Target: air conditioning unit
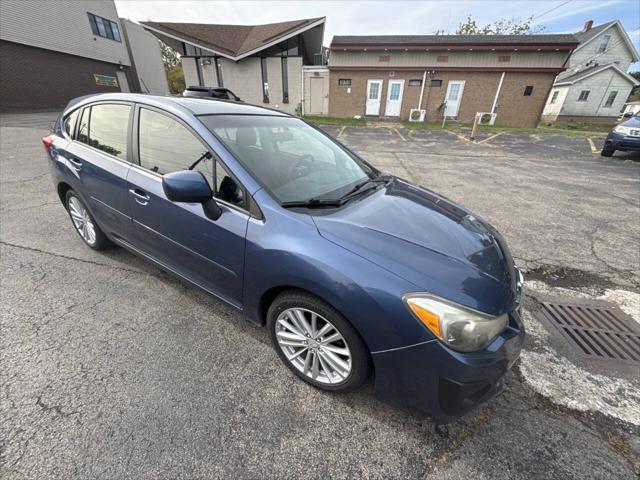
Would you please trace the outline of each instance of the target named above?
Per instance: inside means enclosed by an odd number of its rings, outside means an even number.
[[[476,113],[477,123],[480,125],[494,125],[497,114],[496,113],[484,112],[478,112]]]
[[[426,114],[426,110],[420,109],[410,109],[409,121],[414,122],[424,122]]]

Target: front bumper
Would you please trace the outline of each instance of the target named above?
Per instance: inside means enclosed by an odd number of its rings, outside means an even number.
[[[441,421],[449,421],[468,412],[501,391],[503,387],[503,377],[518,358],[524,341],[524,327],[518,313],[514,311],[510,315],[509,327],[485,349],[477,352],[463,353],[452,350],[436,340],[407,347],[374,353],[373,357],[376,373],[375,388],[377,396],[383,400],[401,404],[428,414]]]
[[[640,151],[640,137],[620,134],[615,132],[611,132],[605,140],[605,144],[609,144],[614,150],[625,151]]]

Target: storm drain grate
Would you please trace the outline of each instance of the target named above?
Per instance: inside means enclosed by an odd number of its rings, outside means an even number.
[[[574,301],[570,302],[542,302],[541,312],[549,322],[555,327],[573,344],[579,348],[582,353],[590,358],[633,364],[640,364],[640,326],[630,317],[616,307],[605,304],[585,301]]]

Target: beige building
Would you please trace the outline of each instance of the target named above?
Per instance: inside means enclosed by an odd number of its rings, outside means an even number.
[[[329,115],[339,117],[396,118],[401,120],[416,119],[429,122],[440,122],[444,118],[464,122],[472,122],[478,112],[490,113],[495,124],[530,127],[536,126],[556,75],[564,69],[570,53],[578,45],[574,35],[553,35],[440,35],[418,36],[335,36],[332,41],[329,65]]]
[[[147,29],[181,55],[186,85],[224,87],[231,90],[245,102],[277,109],[292,113],[302,113],[304,109],[303,101],[305,97],[303,74],[307,66],[323,65],[322,44],[325,19],[321,17],[262,25],[226,25],[158,22],[142,22]],[[306,96],[312,102],[310,90]]]

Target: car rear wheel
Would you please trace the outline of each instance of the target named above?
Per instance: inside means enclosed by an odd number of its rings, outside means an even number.
[[[335,391],[347,391],[355,389],[363,383],[370,371],[370,358],[368,350],[354,328],[332,307],[316,297],[302,292],[290,291],[280,295],[272,302],[267,315],[267,320],[274,346],[281,359],[294,373],[305,381],[321,389]]]
[[[601,156],[607,157],[611,157],[615,151],[615,150],[610,143],[606,143],[602,149],[601,154]]]
[[[78,234],[89,247],[96,250],[103,250],[112,247],[113,243],[106,237],[97,224],[83,202],[73,190],[69,190],[66,195],[66,206],[73,225]]]

